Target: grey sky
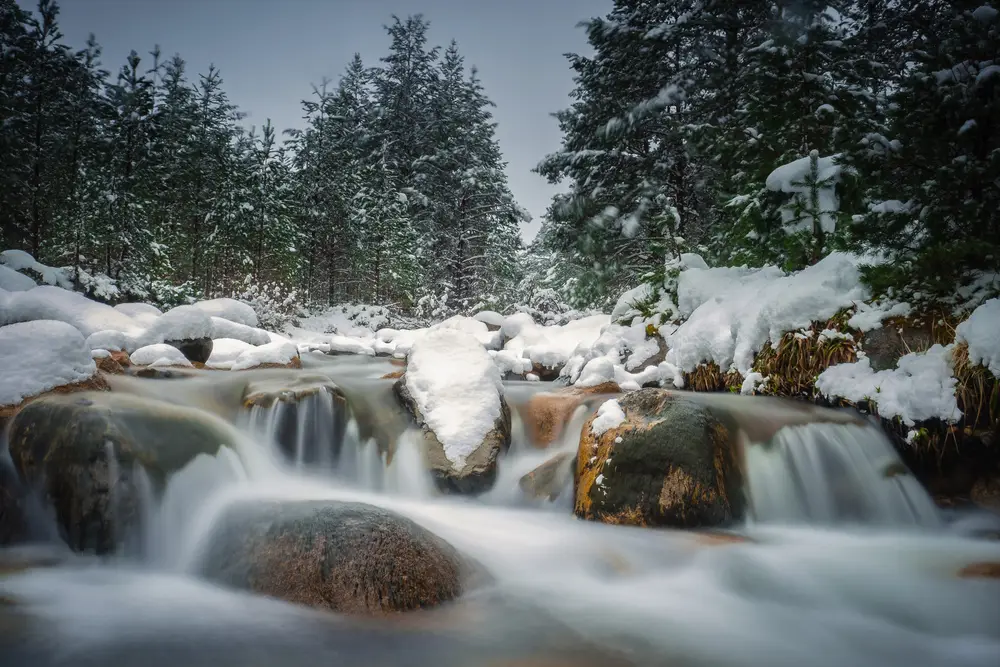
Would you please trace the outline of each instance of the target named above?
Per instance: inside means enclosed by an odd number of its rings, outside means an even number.
[[[387,51],[388,39],[382,27],[392,16],[421,13],[431,22],[431,41],[443,44],[455,38],[468,63],[477,65],[488,94],[497,105],[498,138],[507,162],[510,185],[517,200],[536,217],[523,231],[526,238],[533,237],[555,188],[531,170],[543,156],[559,147],[560,137],[556,122],[549,114],[568,105],[573,76],[562,53],[587,51],[585,33],[575,25],[583,19],[608,13],[612,0],[61,0],[61,26],[69,44],[80,47],[92,31],[104,49],[103,63],[112,73],[118,70],[131,48],[144,55],[159,43],[165,57],[180,52],[192,73],[205,71],[211,62],[220,67],[230,99],[249,115],[247,123],[260,124],[269,117],[278,129],[301,126],[300,102],[324,76],[336,81],[355,51],[371,65]],[[22,5],[33,5],[34,0],[20,0]]]

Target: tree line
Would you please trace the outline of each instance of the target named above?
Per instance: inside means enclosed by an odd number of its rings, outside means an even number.
[[[528,258],[529,280],[554,288],[579,305],[607,302],[642,278],[658,283],[680,253],[694,250],[718,265],[775,263],[787,269],[801,269],[837,249],[880,257],[864,273],[877,293],[948,295],[1000,267],[1000,17],[986,1],[936,0],[616,0],[609,15],[585,23],[593,56],[569,55],[576,84],[571,107],[556,114],[563,133],[563,148],[543,160],[536,171],[555,183],[566,183],[568,192],[555,198]]]
[[[454,42],[444,49],[427,45],[428,22],[420,17],[395,18],[388,27],[389,53],[375,66],[367,66],[357,55],[336,84],[324,80],[303,103],[304,128],[287,131],[284,138],[270,122],[248,129],[243,126],[244,114],[228,99],[218,69],[192,77],[180,55],[165,59],[157,47],[146,57],[133,52],[113,76],[102,65],[100,48],[93,36],[80,51],[66,46],[58,26],[58,5],[52,0],[41,0],[35,13],[22,10],[14,0],[0,0],[0,222],[4,247],[25,249],[45,264],[72,267],[83,290],[111,278],[117,299],[143,298],[167,304],[199,295],[236,294],[246,282],[280,284],[312,303],[367,302],[394,304],[406,309],[470,308],[483,299],[492,304],[509,299],[519,277],[520,223],[526,216],[508,189],[489,101],[474,68],[469,69]]]

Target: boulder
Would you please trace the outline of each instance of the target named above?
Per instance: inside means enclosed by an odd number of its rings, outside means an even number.
[[[970,498],[972,502],[986,509],[996,512],[1000,512],[1000,471],[995,471],[991,474],[987,474],[979,478],[973,485],[970,492]]]
[[[884,325],[863,334],[862,346],[874,371],[888,370],[895,369],[900,358],[911,352],[918,352],[928,350],[935,342],[934,337],[929,327],[917,327],[907,324],[897,325],[890,321],[885,321]]]
[[[347,425],[348,411],[346,396],[335,383],[324,375],[301,373],[291,374],[275,372],[248,384],[242,399],[244,407],[253,410],[257,420],[265,420],[271,423],[272,435],[288,460],[306,463],[326,462],[333,464],[339,457]]]
[[[550,367],[540,363],[534,362],[532,365],[531,373],[538,377],[542,381],[554,381],[559,378],[563,366],[554,367]]]
[[[523,408],[522,415],[530,442],[535,447],[546,448],[560,437],[566,425],[578,407],[596,396],[620,394],[621,390],[616,383],[609,382],[591,387],[568,387],[549,392],[542,392],[532,395]]]
[[[575,458],[572,452],[561,452],[533,470],[522,476],[519,482],[519,487],[527,496],[537,499],[547,498],[550,502],[556,500],[573,479],[575,468]]]
[[[410,412],[421,427],[425,462],[438,489],[445,493],[478,495],[491,489],[497,478],[497,461],[500,454],[509,448],[511,435],[511,412],[506,402],[501,396],[501,412],[492,429],[477,448],[458,465],[446,456],[444,446],[433,431],[428,427],[407,388],[404,376],[393,385],[394,392],[401,404]]]
[[[165,344],[169,345],[178,349],[190,362],[205,364],[211,355],[213,344],[213,340],[207,336],[202,338],[175,340],[166,340]]]
[[[613,523],[689,528],[717,526],[742,517],[745,506],[739,462],[728,429],[705,405],[668,390],[646,389],[625,396],[618,401],[625,420],[596,435],[591,428],[597,415],[585,423],[577,456],[575,490],[575,514],[582,518]]]
[[[24,541],[28,534],[28,524],[24,505],[26,498],[25,491],[13,467],[0,452],[0,548]]]
[[[95,358],[97,369],[102,372],[112,374],[124,374],[124,367],[110,354],[107,355]]]
[[[20,478],[52,506],[60,532],[73,550],[103,553],[113,551],[120,537],[138,522],[142,513],[141,500],[147,483],[161,489],[168,475],[201,454],[215,455],[222,445],[234,446],[239,435],[222,420],[204,412],[163,402],[121,394],[88,392],[79,394],[47,397],[30,403],[13,418],[9,432],[10,453]]]
[[[382,508],[360,503],[329,501],[243,501],[226,507],[217,521],[198,568],[204,576],[223,584],[291,602],[348,614],[375,614],[429,608],[458,597],[476,571],[450,544],[411,521]]]

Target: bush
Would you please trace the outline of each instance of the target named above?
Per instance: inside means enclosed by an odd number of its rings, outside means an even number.
[[[277,331],[283,330],[286,326],[295,324],[301,307],[297,299],[297,291],[277,282],[256,283],[251,275],[247,275],[244,281],[242,290],[232,297],[251,305],[258,316],[258,326],[266,330]]]

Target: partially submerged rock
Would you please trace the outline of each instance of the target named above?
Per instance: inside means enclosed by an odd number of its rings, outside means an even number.
[[[54,510],[57,523],[70,548],[80,551],[93,550],[100,553],[113,551],[122,533],[138,522],[141,512],[140,469],[151,484],[162,487],[168,475],[184,466],[199,454],[215,455],[223,445],[234,446],[238,435],[225,422],[206,413],[163,402],[114,393],[89,393],[47,397],[33,402],[18,413],[11,422],[9,436],[10,453],[20,478],[30,487],[40,492]]]
[[[578,407],[599,396],[620,394],[621,390],[615,383],[611,382],[589,387],[568,387],[549,392],[540,392],[532,395],[521,411],[522,416],[530,443],[536,447],[543,448],[547,447],[560,438],[566,425]]]
[[[381,508],[359,503],[328,501],[246,501],[227,506],[216,524],[199,567],[203,575],[221,583],[292,602],[348,614],[379,614],[432,607],[460,596],[475,569],[451,545],[410,520]]]
[[[575,468],[575,455],[570,452],[561,452],[551,458],[540,466],[522,476],[519,482],[519,488],[530,498],[556,500],[571,483],[573,479]]]
[[[446,492],[476,494],[489,490],[496,481],[498,456],[509,447],[511,430],[510,410],[505,400],[499,371],[486,350],[474,336],[461,330],[444,328],[429,332],[412,345],[405,376],[394,384],[394,391],[400,403],[408,410],[422,430],[425,460],[439,489]]]
[[[594,432],[591,425],[602,415],[596,415],[584,427],[577,458],[577,476],[575,492],[575,513],[582,518],[607,522],[687,528],[717,526],[741,517],[744,509],[740,469],[728,429],[704,405],[671,391],[647,389],[624,396],[618,402],[625,420],[617,424],[612,422]]]

